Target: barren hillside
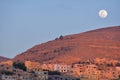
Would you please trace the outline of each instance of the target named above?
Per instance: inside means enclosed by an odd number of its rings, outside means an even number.
[[[69,64],[80,61],[80,60],[85,61],[83,60],[93,59],[97,57],[102,58],[106,57],[104,58],[120,59],[120,26],[115,26],[117,27],[112,27],[99,29],[86,32],[83,33],[70,35],[66,36],[62,36],[51,41],[45,42],[47,43],[39,44],[37,45],[16,56],[14,59],[15,61],[19,60],[21,61],[28,60],[40,62],[43,63],[41,62],[63,63],[67,63]]]

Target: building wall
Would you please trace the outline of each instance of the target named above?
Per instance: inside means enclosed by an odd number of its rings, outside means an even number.
[[[57,71],[64,73],[64,72],[68,72],[70,68],[70,65],[62,64],[55,64],[54,66],[54,70]]]

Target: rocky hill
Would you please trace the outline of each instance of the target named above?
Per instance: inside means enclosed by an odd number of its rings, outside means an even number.
[[[43,62],[50,63],[65,63],[70,64],[75,62],[87,60],[97,58],[97,57],[100,58],[120,59],[120,26],[114,26],[116,27],[111,27],[99,29],[86,32],[80,33],[81,34],[76,34],[65,36],[59,36],[61,37],[54,39],[56,40],[49,41],[45,43],[39,44],[33,47],[18,55],[13,59],[16,61],[18,60],[23,61],[28,60],[35,61],[43,63]]]
[[[5,57],[0,56],[0,62],[5,61],[10,59]]]

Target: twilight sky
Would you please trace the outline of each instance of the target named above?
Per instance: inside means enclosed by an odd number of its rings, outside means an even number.
[[[47,41],[52,40],[61,35],[67,35],[79,33],[91,30],[105,27],[116,26],[120,25],[120,0],[0,0],[0,56],[4,56],[7,57],[12,58],[16,55],[34,46],[34,45],[43,43]],[[103,19],[98,16],[98,12],[102,9],[103,9],[107,10],[108,14],[108,16],[107,17]]]

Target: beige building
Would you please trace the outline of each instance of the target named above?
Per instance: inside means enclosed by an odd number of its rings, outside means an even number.
[[[85,70],[85,65],[81,64],[74,64],[70,69],[70,73],[71,75],[82,76],[84,74]]]
[[[12,60],[8,60],[6,61],[0,62],[0,65],[4,64],[3,65],[13,66],[13,61]]]
[[[0,71],[13,71],[13,67],[8,65],[0,64]]]
[[[35,71],[39,69],[41,69],[41,64],[37,62],[25,61],[25,66],[27,67],[27,71]]]
[[[54,69],[54,64],[42,64],[41,66],[43,70],[48,70],[53,71]]]

